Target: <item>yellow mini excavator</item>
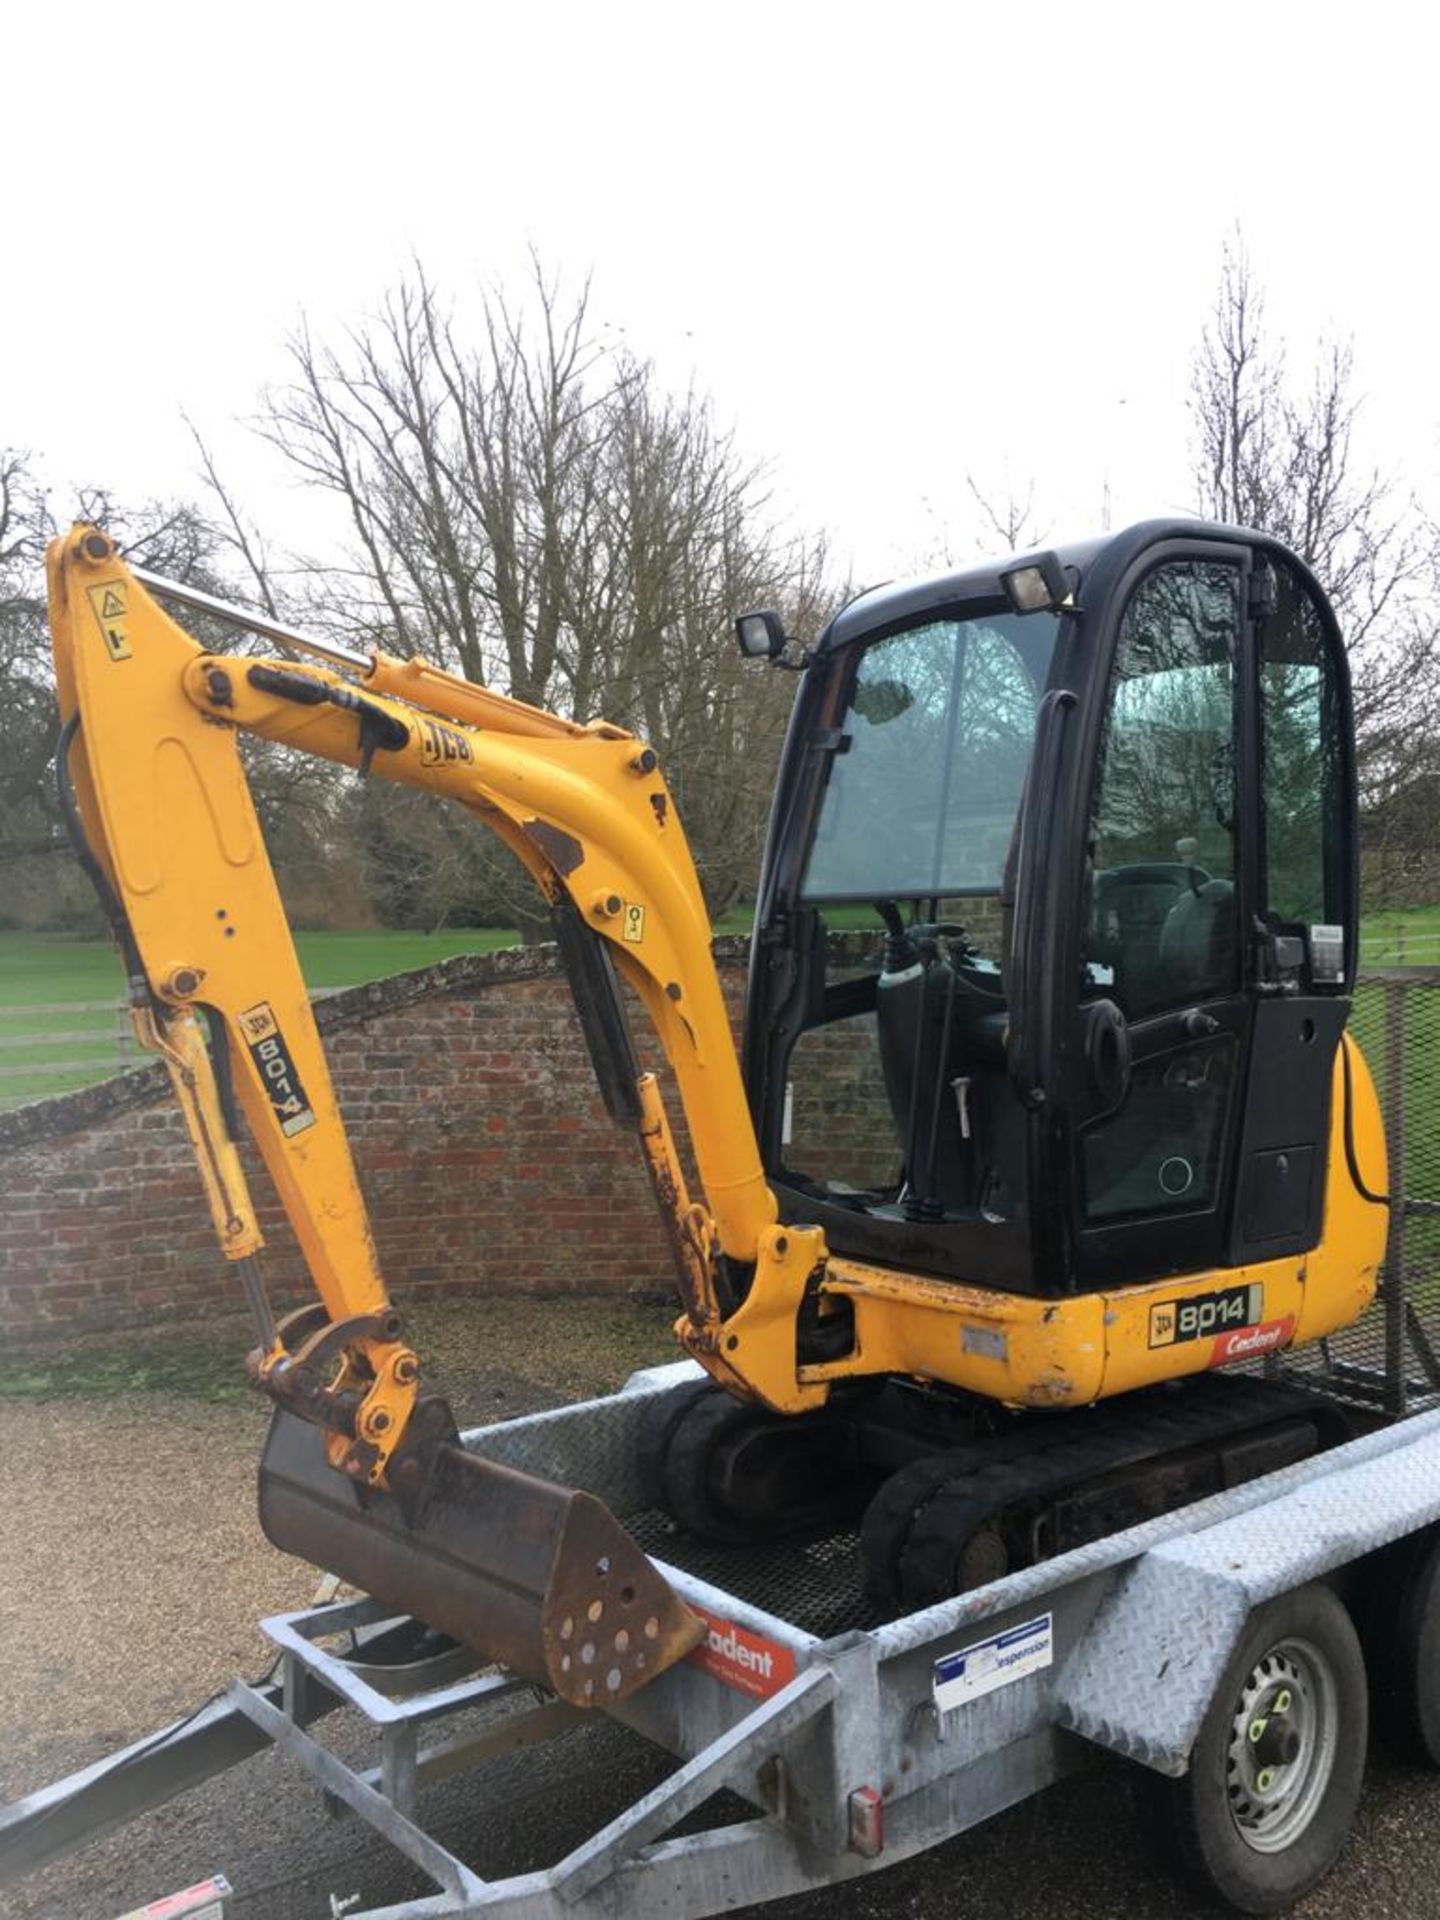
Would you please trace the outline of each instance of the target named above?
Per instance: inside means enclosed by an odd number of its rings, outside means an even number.
[[[601,1502],[467,1454],[444,1402],[429,1395],[383,1284],[327,1068],[237,749],[245,731],[452,798],[503,839],[547,896],[584,1036],[609,1114],[637,1134],[675,1258],[682,1344],[707,1377],[654,1403],[640,1466],[656,1505],[722,1544],[856,1520],[876,1602],[916,1607],[1332,1444],[1348,1434],[1340,1408],[1279,1378],[1275,1355],[1352,1323],[1373,1296],[1388,1221],[1383,1137],[1372,1079],[1346,1027],[1356,950],[1356,797],[1349,684],[1341,634],[1316,580],[1292,554],[1257,533],[1177,520],[861,596],[804,652],[770,611],[738,621],[741,650],[800,670],[760,882],[741,1069],[731,1039],[697,874],[653,749],[616,726],[570,723],[415,660],[324,644],[125,565],[103,530],[79,525],[48,554],[61,730],[60,803],[123,953],[137,1034],[169,1067],[224,1255],[234,1263],[259,1334],[250,1372],[277,1408],[261,1472],[261,1518],[269,1537],[585,1706],[601,1696],[573,1653],[576,1626],[597,1603],[625,1610],[606,1698],[640,1687],[697,1642],[700,1624]],[[243,1114],[296,1232],[319,1298],[277,1325],[260,1282],[260,1236],[234,1144]],[[654,1076],[637,1069],[620,985],[653,1022],[683,1102],[703,1194],[688,1191]],[[217,614],[288,647],[283,660],[204,650],[161,607],[162,599]]]

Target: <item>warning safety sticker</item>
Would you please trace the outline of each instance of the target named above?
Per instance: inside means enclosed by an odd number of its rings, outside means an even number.
[[[94,586],[86,590],[109,655],[116,662],[131,659],[131,652],[127,630],[127,583],[121,579]]]

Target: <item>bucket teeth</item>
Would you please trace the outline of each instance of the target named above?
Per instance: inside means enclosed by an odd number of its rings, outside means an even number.
[[[328,1465],[320,1429],[282,1410],[274,1416],[260,1472],[260,1520],[269,1541],[364,1590],[580,1707],[618,1703],[685,1655],[703,1636],[701,1624],[600,1500],[471,1455],[454,1441],[438,1444],[427,1462],[423,1499],[404,1503],[392,1492],[360,1489]]]

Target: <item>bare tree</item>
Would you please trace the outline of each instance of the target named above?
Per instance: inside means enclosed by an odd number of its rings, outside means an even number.
[[[1263,298],[1241,240],[1225,248],[1214,310],[1192,363],[1191,414],[1196,436],[1195,482],[1202,512],[1215,519],[1272,533],[1290,546],[1316,573],[1335,607],[1350,649],[1357,720],[1369,772],[1386,777],[1381,742],[1408,727],[1434,696],[1438,641],[1429,609],[1436,572],[1436,532],[1384,472],[1362,461],[1355,430],[1363,402],[1355,390],[1351,345],[1322,340],[1309,371],[1293,379],[1284,349],[1267,335]]]
[[[931,538],[916,554],[914,565],[918,571],[955,571],[978,560],[1035,549],[1043,544],[1047,529],[1035,510],[1035,484],[1032,478],[1019,492],[1007,470],[1002,480],[989,485],[967,470],[964,479],[967,500],[953,513],[948,503],[942,511],[932,500],[923,503],[934,530]]]
[[[779,742],[779,688],[741,672],[729,633],[733,613],[755,603],[780,602],[803,630],[825,596],[823,546],[812,540],[781,538],[768,523],[761,472],[744,460],[701,396],[664,394],[650,365],[596,337],[586,287],[568,295],[536,262],[526,298],[489,293],[472,333],[459,328],[420,266],[385,299],[374,322],[329,345],[302,328],[291,341],[293,380],[267,399],[263,431],[297,469],[344,502],[355,537],[347,568],[316,570],[309,585],[317,613],[392,651],[422,651],[478,681],[584,721],[602,716],[644,732],[665,758],[715,911],[723,910],[750,876]],[[537,931],[529,882],[511,885],[508,856],[487,853],[475,885],[499,893],[524,930]]]
[[[966,472],[966,486],[979,517],[978,528],[983,535],[993,535],[1002,555],[1037,548],[1045,538],[1045,526],[1035,515],[1035,485],[1033,479],[1027,483],[1022,499],[1007,476],[1003,495],[985,491],[972,475]]]
[[[3,918],[24,926],[99,929],[101,922],[90,891],[71,855],[57,807],[54,755],[59,722],[44,594],[44,546],[71,519],[96,522],[115,535],[129,561],[233,600],[237,591],[224,570],[227,540],[192,502],[152,502],[127,510],[105,488],[77,488],[72,511],[61,516],[29,455],[0,450],[0,804],[0,870],[4,876]],[[337,795],[312,761],[249,741],[243,743],[255,796],[290,911],[301,924],[332,923],[353,898],[356,886],[346,850],[336,835]],[[192,630],[209,646],[235,645],[231,631],[191,615]]]
[[[50,775],[57,726],[40,569],[48,517],[44,495],[25,453],[0,449],[0,686],[5,694],[0,719],[0,872],[4,872],[7,917],[30,918],[28,895],[36,893],[40,866],[59,842]]]

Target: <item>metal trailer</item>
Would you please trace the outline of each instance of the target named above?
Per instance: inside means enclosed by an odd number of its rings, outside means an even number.
[[[0,1884],[37,1868],[272,1743],[312,1774],[332,1803],[364,1819],[435,1882],[436,1894],[355,1914],[354,1920],[409,1920],[481,1912],[498,1920],[561,1920],[561,1916],[702,1916],[835,1884],[900,1861],[967,1829],[1108,1751],[1165,1775],[1180,1776],[1256,1608],[1347,1574],[1368,1556],[1440,1520],[1440,1399],[1433,1376],[1399,1386],[1419,1410],[1332,1451],[904,1618],[877,1621],[865,1609],[854,1534],[757,1550],[698,1549],[645,1512],[634,1468],[636,1425],[655,1396],[683,1392],[695,1371],[688,1364],[638,1373],[618,1395],[469,1432],[464,1443],[489,1458],[595,1492],[623,1516],[711,1631],[694,1655],[609,1711],[679,1762],[662,1783],[549,1868],[487,1883],[423,1827],[418,1796],[429,1781],[561,1734],[588,1716],[504,1672],[457,1669],[457,1649],[416,1665],[406,1661],[404,1631],[368,1599],[324,1605],[264,1622],[278,1659],[267,1683],[236,1683],[193,1716],[0,1812]],[[318,1738],[317,1723],[339,1707],[359,1715],[375,1735],[375,1765],[350,1766]],[[1327,1355],[1331,1371],[1351,1394],[1379,1403],[1396,1392],[1393,1372]],[[581,1622],[575,1643],[605,1697],[605,1622]],[[746,1804],[745,1816],[706,1825],[700,1810],[724,1788]],[[1348,1744],[1344,1724],[1319,1725],[1317,1695],[1305,1740]]]

